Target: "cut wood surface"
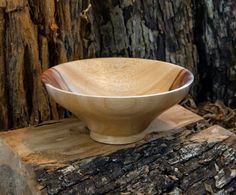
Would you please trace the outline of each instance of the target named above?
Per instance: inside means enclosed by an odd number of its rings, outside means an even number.
[[[0,137],[4,143],[11,147],[21,158],[30,163],[45,164],[53,164],[59,166],[64,164],[69,161],[76,160],[98,155],[110,153],[120,149],[135,146],[135,144],[127,145],[111,145],[103,144],[93,141],[89,136],[89,131],[79,119],[66,119],[61,121],[57,121],[47,124],[43,124],[39,126],[15,130],[0,134]],[[183,126],[201,120],[202,118],[178,105],[174,106],[153,121],[153,122],[146,131],[162,134],[170,133]],[[182,113],[177,115],[176,113]]]
[[[15,194],[119,194],[135,194],[139,193],[150,194],[172,193],[176,194],[185,193],[191,194],[218,193],[226,194],[236,192],[236,172],[235,168],[236,158],[236,138],[233,133],[217,125],[211,126],[199,116],[178,106],[166,112],[158,119],[156,124],[165,123],[163,130],[148,135],[145,139],[135,144],[114,146],[107,145],[95,142],[89,138],[88,133],[81,122],[76,119],[66,119],[62,121],[51,121],[37,126],[6,132],[0,134],[0,190],[3,195],[8,193]],[[153,124],[153,128],[160,128]]]

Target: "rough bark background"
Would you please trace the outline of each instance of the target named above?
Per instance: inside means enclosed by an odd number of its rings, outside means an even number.
[[[195,10],[196,15],[195,19],[196,23],[195,28],[195,42],[198,49],[199,62],[197,66],[198,74],[200,77],[200,85],[199,96],[201,100],[207,97],[214,100],[221,99],[225,101],[225,103],[232,107],[236,108],[236,2],[233,0],[200,0],[195,3]]]
[[[236,43],[236,2],[232,0],[175,0],[144,0],[37,0],[0,0],[0,129],[26,126],[50,119],[56,119],[67,116],[67,112],[57,106],[48,96],[40,80],[40,74],[47,68],[60,63],[78,59],[103,56],[126,56],[159,59],[169,61],[186,67],[194,73],[196,78],[192,91],[192,95],[199,100],[212,99],[222,99],[230,106],[236,106]]]

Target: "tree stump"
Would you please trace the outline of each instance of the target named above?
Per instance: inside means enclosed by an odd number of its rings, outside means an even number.
[[[32,127],[0,133],[0,194],[100,194],[179,194],[183,193],[192,194],[200,194],[213,193],[228,194],[236,191],[236,169],[235,165],[236,159],[236,136],[231,132],[217,125],[211,126],[199,116],[179,106],[175,106],[164,113],[150,125],[154,131],[148,135],[141,141],[134,144],[124,145],[107,145],[96,142],[90,139],[86,127],[78,119],[66,119],[59,121],[51,121]]]

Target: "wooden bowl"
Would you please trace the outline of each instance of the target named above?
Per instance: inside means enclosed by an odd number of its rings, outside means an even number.
[[[182,67],[161,61],[132,58],[97,58],[95,59],[90,59],[74,61],[56,66],[45,71],[42,75],[42,79],[50,96],[59,104],[73,113],[86,124],[90,131],[91,138],[99,142],[113,144],[125,144],[135,142],[143,138],[145,135],[144,131],[153,120],[164,111],[181,101],[187,94],[194,78],[191,72]]]

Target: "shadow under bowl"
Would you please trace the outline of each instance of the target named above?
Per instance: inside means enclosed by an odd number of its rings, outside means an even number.
[[[90,137],[96,141],[104,143],[115,144],[124,144],[136,142],[145,136],[144,131],[155,118],[167,109],[181,101],[187,94],[194,78],[191,72],[184,68],[170,63],[160,61],[134,58],[97,58],[93,59],[80,60],[67,63],[56,66],[45,71],[42,75],[42,80],[50,96],[59,104],[70,111],[85,123],[90,130]]]

